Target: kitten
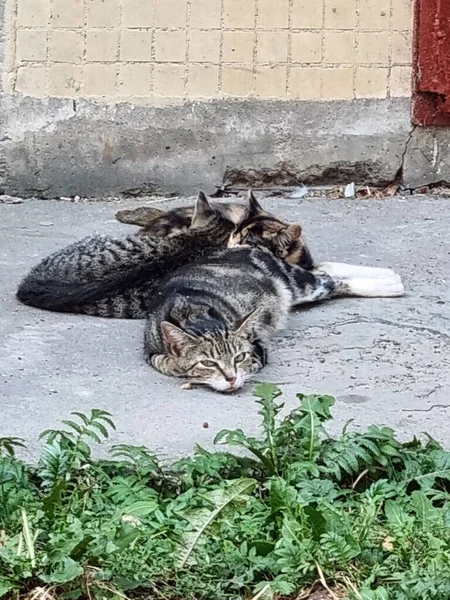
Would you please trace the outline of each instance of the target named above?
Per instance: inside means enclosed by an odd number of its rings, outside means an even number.
[[[228,244],[229,248],[243,245],[264,247],[286,262],[298,265],[307,270],[313,269],[314,263],[303,236],[301,226],[297,224],[288,224],[279,220],[261,207],[251,189],[248,193],[249,209],[245,219],[241,220],[233,231]]]
[[[172,237],[181,233],[187,232],[191,225],[192,218],[194,213],[194,206],[182,207],[173,209],[167,212],[153,207],[139,207],[133,210],[122,210],[117,212],[115,216],[118,221],[129,224],[141,226],[139,235],[149,235],[161,237]],[[235,225],[242,221],[245,216],[246,210],[243,205],[234,203],[216,204],[214,209],[220,212],[225,219],[230,221]]]
[[[305,260],[309,267],[312,261],[302,239],[300,226],[290,226],[280,222],[276,227],[270,219],[270,236],[262,226],[267,216],[254,197],[250,195],[249,212],[245,225],[239,225],[230,237],[229,243],[231,247],[179,269],[166,278],[150,302],[144,341],[146,359],[155,368],[164,374],[187,378],[192,384],[201,384],[222,392],[232,392],[240,388],[250,376],[266,364],[268,342],[273,333],[283,327],[291,308],[296,305],[344,295],[362,295],[397,296],[404,292],[399,276],[382,269],[384,277],[377,279],[348,278],[326,272],[333,270],[332,263],[320,265],[312,271],[291,262]],[[375,269],[372,274],[380,278],[379,270]]]
[[[16,297],[24,304],[52,311],[82,313],[106,317],[125,318],[146,318],[146,301],[163,277],[180,266],[209,253],[219,247],[225,247],[234,225],[226,216],[227,212],[210,206],[204,194],[200,193],[196,206],[189,221],[190,228],[171,235],[166,234],[170,227],[171,213],[163,213],[163,223],[157,220],[151,226],[155,235],[129,235],[125,237],[115,237],[107,235],[90,236],[54,253],[35,266],[19,285]],[[177,230],[177,219],[172,222],[172,228]]]

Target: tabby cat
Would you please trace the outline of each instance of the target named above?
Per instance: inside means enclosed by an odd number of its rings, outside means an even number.
[[[192,264],[182,267],[167,277],[149,303],[149,313],[145,334],[145,353],[147,361],[163,374],[187,378],[190,384],[205,385],[221,392],[232,392],[240,388],[250,376],[266,364],[268,342],[272,334],[283,327],[291,308],[302,303],[325,300],[337,296],[397,296],[403,294],[403,286],[398,275],[389,270],[328,263],[320,265],[311,271],[294,263],[303,257],[300,225],[287,226],[270,218],[251,194],[248,218],[230,235],[229,249],[217,252]]]
[[[139,235],[148,235],[160,237],[172,237],[181,233],[186,233],[191,226],[194,210],[194,206],[187,206],[173,209],[167,212],[153,207],[141,207],[131,210],[122,210],[117,212],[115,216],[118,221],[129,224],[141,226]],[[216,204],[214,208],[227,220],[236,225],[241,222],[245,215],[246,210],[243,204],[230,203],[228,204]]]
[[[104,317],[144,319],[147,312],[147,301],[155,292],[157,286],[165,276],[181,266],[209,254],[217,248],[225,247],[236,222],[246,214],[246,207],[234,204],[211,206],[204,194],[200,193],[195,208],[179,209],[165,213],[161,211],[152,218],[146,213],[145,235],[139,234],[117,237],[106,235],[89,236],[43,259],[22,281],[17,292],[17,298],[25,304],[52,311],[82,313]],[[188,230],[182,224],[184,219],[190,225]],[[276,220],[279,227],[287,227],[280,221]],[[305,249],[305,258],[309,255]]]

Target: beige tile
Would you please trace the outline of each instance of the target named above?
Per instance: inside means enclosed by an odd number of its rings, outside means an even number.
[[[100,30],[87,31],[86,52],[86,59],[90,62],[113,62],[117,60],[118,46],[118,42],[119,36],[118,31]]]
[[[230,63],[250,63],[253,61],[254,43],[254,31],[232,31],[232,32],[223,32],[223,61]]]
[[[390,85],[390,97],[410,97],[412,94],[412,68],[410,67],[397,66],[391,68]]]
[[[189,60],[193,62],[210,62],[218,64],[219,60],[220,42],[220,31],[213,31],[191,30],[190,34],[189,55]]]
[[[166,27],[173,28],[184,27],[186,26],[187,6],[186,0],[156,0],[155,11],[155,27]]]
[[[298,67],[292,67],[290,72],[289,89],[289,97],[304,100],[320,100],[321,96],[322,73],[322,69],[318,68]]]
[[[392,32],[392,64],[401,64],[410,65],[413,59],[412,44],[412,34],[409,32]]]
[[[358,13],[359,11],[359,29],[376,30],[389,30],[390,8],[390,0],[359,0]]]
[[[119,0],[87,0],[87,21],[88,27],[118,27],[119,23]]]
[[[287,28],[288,26],[289,12],[289,0],[258,0],[258,11],[257,28],[268,29]]]
[[[359,64],[388,64],[389,54],[389,33],[382,33],[362,32],[358,34],[358,44],[357,59]]]
[[[38,27],[45,26],[48,24],[50,13],[50,0],[18,0],[17,7],[17,23],[19,26]]]
[[[18,30],[16,39],[17,49],[17,61],[44,61],[47,57],[47,32],[44,30]]]
[[[322,0],[293,0],[291,23],[293,28],[310,29],[322,29],[323,5]]]
[[[120,53],[121,60],[125,61],[148,62],[152,60],[152,31],[145,31],[125,30],[122,34]]]
[[[122,14],[123,26],[129,28],[135,27],[140,28],[144,28],[152,26],[154,23],[153,16],[154,18],[154,8],[152,0],[122,0]]]
[[[354,30],[356,27],[356,19],[357,15],[356,4],[356,0],[326,0],[325,5],[325,29],[350,29]]]
[[[401,30],[412,31],[413,25],[413,0],[392,0],[392,26],[393,30]]]
[[[184,95],[185,77],[185,72],[184,65],[176,64],[161,64],[155,65],[154,78],[154,94],[158,96],[169,97],[181,97]]]
[[[291,61],[299,63],[321,63],[322,34],[319,32],[300,32],[292,34],[291,51]]]
[[[267,32],[263,31],[258,33],[257,42],[257,60],[259,63],[270,62],[278,63],[287,61],[288,39],[288,32],[281,31],[271,32]]]
[[[219,80],[219,67],[215,65],[191,64],[189,68],[187,88],[188,95],[199,97],[212,97],[217,95]]]
[[[52,62],[63,62],[76,64],[80,64],[82,60],[83,50],[83,36],[82,32],[63,30],[55,30],[52,34],[52,39],[50,49],[50,58]]]
[[[226,28],[254,28],[255,10],[255,0],[223,0],[224,6],[224,23]]]
[[[388,70],[387,68],[373,67],[358,67],[356,71],[355,86],[355,94],[356,98],[385,98],[387,95],[387,86]]]
[[[134,64],[122,65],[120,69],[118,84],[118,94],[121,96],[126,96],[130,97],[137,96],[150,96],[151,76],[151,71],[152,67],[150,65]]]
[[[190,15],[190,26],[193,28],[204,28],[208,29],[220,27],[221,13],[221,0],[191,0]]]
[[[84,24],[84,13],[83,0],[52,0],[52,25],[55,27],[68,27],[73,28],[82,27]]]
[[[50,66],[49,79],[49,90],[51,96],[66,97],[74,97],[79,95],[82,84],[82,67],[73,65],[63,64],[54,64]]]
[[[94,64],[87,64],[85,68],[84,94],[88,96],[114,96],[116,91],[116,69],[115,65]]]
[[[353,68],[332,68],[322,70],[322,99],[327,100],[346,100],[353,99]]]
[[[159,62],[185,62],[186,46],[186,31],[155,31],[155,60]]]
[[[258,66],[256,70],[255,91],[255,95],[263,97],[283,98],[286,94],[287,66],[275,65],[273,66]]]
[[[19,92],[25,95],[37,97],[46,97],[46,71],[45,66],[20,66],[17,71],[17,77],[15,87],[15,91]]]
[[[324,62],[337,64],[348,63],[352,64],[354,62],[356,53],[355,44],[355,34],[349,31],[341,32],[326,31],[324,39]]]
[[[222,86],[221,90],[224,94],[236,96],[240,97],[244,97],[251,93],[253,88],[253,68],[251,64],[241,66],[229,66],[227,65],[223,66],[222,79]]]

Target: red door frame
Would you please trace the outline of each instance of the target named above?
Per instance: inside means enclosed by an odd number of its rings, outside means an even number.
[[[418,124],[424,126],[435,125],[450,125],[450,0],[416,0],[415,9],[414,78],[413,120]]]

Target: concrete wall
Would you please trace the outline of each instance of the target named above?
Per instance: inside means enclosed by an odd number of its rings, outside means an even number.
[[[444,154],[438,151],[446,139],[446,131],[416,132],[410,122],[412,13],[412,0],[0,0],[3,29],[2,41],[1,154],[0,186],[8,193],[51,197],[57,195],[106,195],[130,192],[191,192],[200,186],[210,192],[224,181],[256,184],[337,181],[386,182],[402,167],[407,184],[420,184],[446,173]],[[426,148],[437,146],[429,161]]]

